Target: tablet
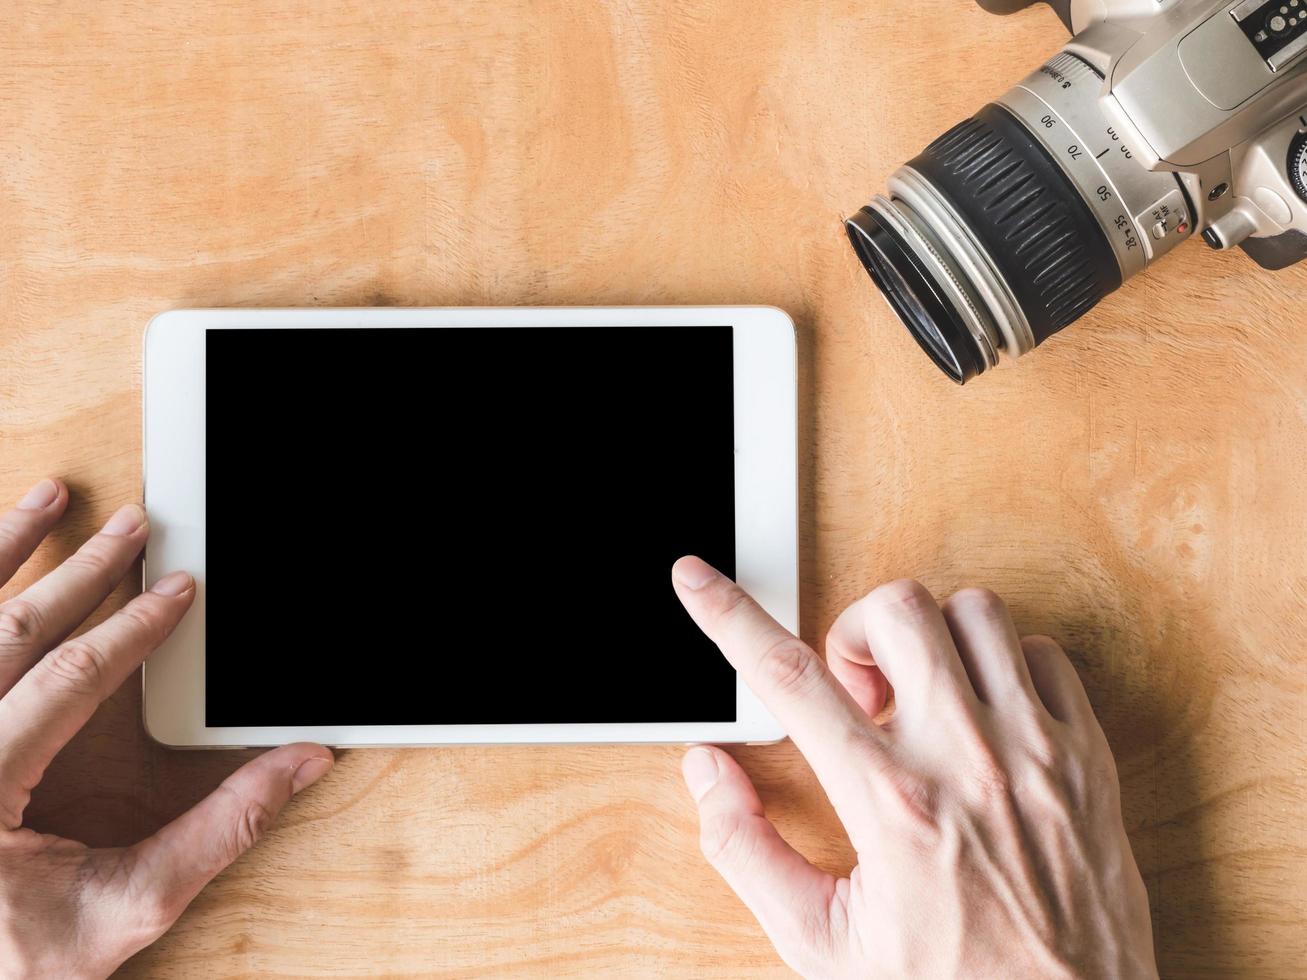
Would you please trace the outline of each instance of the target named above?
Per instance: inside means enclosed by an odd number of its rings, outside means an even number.
[[[794,324],[773,307],[648,308],[180,310],[155,317],[144,337],[144,489],[152,530],[145,556],[146,582],[176,568],[193,572],[198,586],[194,608],[144,669],[144,721],[152,738],[176,747],[260,746],[307,740],[343,746],[518,742],[766,742],[781,738],[781,729],[681,608],[670,584],[670,567],[683,554],[697,554],[740,582],[787,629],[798,629],[796,534],[796,389]]]

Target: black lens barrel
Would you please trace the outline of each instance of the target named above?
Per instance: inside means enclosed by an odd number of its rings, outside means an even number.
[[[954,206],[1005,278],[1029,322],[1037,344],[1079,318],[1122,283],[1121,269],[1104,231],[1078,189],[1025,125],[1003,108],[992,103],[933,142],[907,165],[928,179]]]
[[[1027,320],[1036,345],[1079,318],[1122,283],[1121,269],[1105,230],[1078,189],[1026,125],[1001,106],[990,104],[931,143],[921,154],[906,164],[941,194],[989,258]],[[850,239],[865,267],[924,350],[954,380],[962,383],[986,368],[981,351],[932,271],[873,209],[865,208],[846,222]]]

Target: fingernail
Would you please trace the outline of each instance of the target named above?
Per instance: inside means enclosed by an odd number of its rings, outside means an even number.
[[[292,776],[292,793],[297,793],[318,780],[330,770],[334,763],[334,759],[315,756],[301,763]]]
[[[673,577],[682,585],[691,590],[699,590],[715,579],[719,574],[714,568],[695,556],[687,556],[678,560],[673,567]]]
[[[102,528],[102,533],[117,536],[126,536],[131,534],[141,527],[145,522],[146,516],[143,508],[135,504],[129,504],[119,509]]]
[[[54,503],[59,494],[59,487],[52,479],[46,478],[31,488],[18,504],[18,509],[31,511],[42,510]]]
[[[179,596],[192,588],[194,583],[191,575],[184,571],[176,571],[166,575],[155,582],[150,591],[156,594],[164,596]]]
[[[695,747],[688,752],[682,761],[683,776],[689,790],[696,803],[702,800],[703,796],[713,787],[719,777],[719,768],[713,751],[703,747]]]

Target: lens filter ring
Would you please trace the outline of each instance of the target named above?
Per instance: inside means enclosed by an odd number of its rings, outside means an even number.
[[[964,309],[941,279],[940,270],[911,243],[914,234],[892,211],[887,200],[879,199],[846,220],[846,232],[859,259],[892,308],[920,346],[940,369],[958,384],[962,384],[989,367],[969,325]]]

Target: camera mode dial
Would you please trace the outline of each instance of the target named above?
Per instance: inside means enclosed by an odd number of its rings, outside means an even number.
[[[1296,192],[1302,200],[1307,201],[1307,130],[1297,133],[1290,146],[1288,164],[1288,174]]]

